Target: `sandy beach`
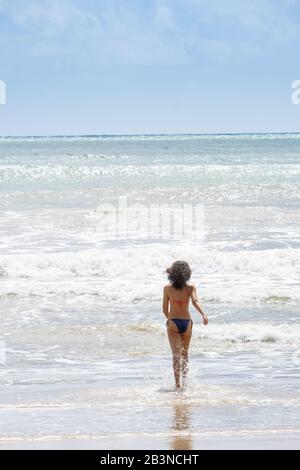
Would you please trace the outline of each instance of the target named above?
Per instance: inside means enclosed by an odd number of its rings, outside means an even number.
[[[140,436],[120,437],[96,439],[86,439],[34,441],[4,442],[0,443],[0,450],[108,450],[197,450],[300,450],[300,434],[294,433],[284,433],[275,435],[269,434],[250,434],[246,436],[228,435],[227,436],[217,435],[209,436],[200,434],[192,437],[176,436],[162,436],[158,437],[152,436]]]

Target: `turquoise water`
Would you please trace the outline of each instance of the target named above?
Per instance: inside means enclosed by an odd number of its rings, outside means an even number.
[[[300,134],[251,135],[166,136],[124,136],[0,138],[0,303],[2,352],[0,356],[0,439],[122,435],[142,432],[192,435],[201,432],[299,431],[300,263]],[[193,279],[210,320],[210,327],[204,328],[194,313],[195,326],[191,352],[191,379],[189,389],[181,396],[172,391],[171,361],[161,308],[161,291],[166,279],[164,271],[177,257],[189,261],[193,269]],[[152,205],[157,205],[165,211],[172,207],[178,224],[184,205],[202,207],[201,238],[161,237],[159,232],[151,233],[146,219],[136,221],[141,212],[149,216]],[[115,230],[119,216],[124,216],[119,197],[127,198],[127,229]],[[109,213],[108,226],[101,222]]]

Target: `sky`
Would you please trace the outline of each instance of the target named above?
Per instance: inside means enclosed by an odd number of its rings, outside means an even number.
[[[0,135],[135,134],[170,133],[282,132],[300,132],[300,106],[292,103],[292,82],[300,79],[300,0],[62,0],[0,0],[0,80],[6,83],[6,105],[0,105]]]

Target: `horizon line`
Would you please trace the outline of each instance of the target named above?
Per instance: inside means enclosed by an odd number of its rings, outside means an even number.
[[[127,134],[129,133],[121,134],[116,133],[112,134],[39,134],[35,135],[31,134],[7,135],[0,135],[0,139],[13,138],[45,138],[82,137],[124,137],[146,137],[183,136],[218,136],[257,135],[287,135],[291,134],[296,135],[300,134],[300,131],[289,131],[275,132],[272,131],[268,132],[229,132],[187,133],[139,133]]]

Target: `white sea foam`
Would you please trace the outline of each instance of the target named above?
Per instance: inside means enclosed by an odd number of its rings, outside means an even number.
[[[296,177],[300,175],[300,164],[290,163],[292,164],[245,165],[222,165],[210,164],[206,165],[165,164],[161,163],[156,165],[151,164],[139,165],[116,165],[108,164],[95,166],[81,165],[62,165],[57,163],[56,165],[44,164],[39,165],[33,164],[28,164],[0,165],[0,180],[4,182],[9,181],[19,181],[25,179],[35,181],[39,179],[47,180],[60,179],[68,180],[73,178],[116,177],[121,178],[122,176],[133,177],[155,177],[161,179],[162,176],[168,177],[171,175],[174,177],[179,177],[183,175],[187,177],[191,176],[198,182],[201,177],[208,179],[200,182],[206,184],[221,176],[223,182],[230,178],[231,182],[248,179],[251,184],[251,178],[255,178],[254,183],[272,178],[272,183],[284,183],[277,178]]]
[[[183,391],[175,391],[173,387],[158,387],[150,383],[145,386],[121,386],[118,388],[96,387],[92,389],[87,388],[79,393],[74,392],[72,402],[69,395],[58,397],[49,397],[46,403],[28,398],[26,402],[18,400],[16,404],[9,403],[0,404],[0,411],[17,410],[24,411],[61,410],[72,410],[77,411],[89,408],[102,408],[105,406],[113,406],[126,408],[133,405],[137,409],[144,406],[148,407],[155,406],[159,408],[164,408],[173,404],[178,407],[203,406],[239,405],[293,405],[300,404],[300,400],[294,397],[269,397],[255,395],[252,390],[238,391],[228,386],[198,385],[193,385]]]
[[[0,295],[62,295],[73,293],[79,295],[99,295],[103,301],[136,302],[146,302],[159,300],[161,296],[161,287],[165,279],[164,269],[175,259],[182,258],[189,260],[194,268],[194,280],[199,286],[201,296],[211,301],[240,302],[254,301],[273,302],[299,301],[300,258],[298,249],[248,250],[222,251],[194,246],[179,246],[166,244],[133,246],[100,248],[96,250],[86,250],[75,253],[44,253],[9,255],[1,256],[0,270],[2,277],[0,288]]]
[[[36,315],[35,320],[40,325],[33,327],[27,326],[25,318],[21,320],[23,327],[18,333],[17,341],[19,350],[11,349],[7,352],[8,357],[18,357],[24,360],[38,360],[40,364],[50,362],[54,364],[91,364],[95,367],[101,359],[137,358],[169,355],[169,347],[166,335],[166,328],[163,320],[159,323],[155,321],[151,323],[142,322],[127,324],[114,322],[110,312],[106,318],[112,322],[105,321],[105,325],[100,326],[95,317],[95,324],[89,324],[65,325],[61,318],[60,324],[43,326]],[[273,324],[269,322],[238,322],[216,323],[212,320],[210,325],[205,328],[200,324],[200,320],[194,315],[194,328],[192,354],[216,353],[221,354],[232,351],[250,351],[254,349],[266,354],[273,354],[285,347],[287,353],[291,353],[300,347],[300,325],[284,323]],[[132,319],[137,317],[136,312],[132,311]],[[28,345],[35,346],[28,349]],[[15,337],[11,335],[11,341]]]

